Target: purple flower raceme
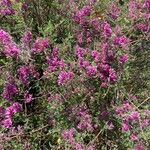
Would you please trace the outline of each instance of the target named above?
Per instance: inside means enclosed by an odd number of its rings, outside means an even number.
[[[36,54],[37,54],[42,52],[49,47],[49,39],[44,39],[40,38],[36,40],[33,44],[33,46],[32,51]]]
[[[100,60],[100,56],[101,58],[100,54],[101,56],[100,52],[96,51],[98,50],[93,50],[91,54],[91,55],[94,59],[95,62],[99,62]]]
[[[26,103],[30,103],[31,102],[33,98],[32,99],[32,94],[29,94],[29,92],[27,90],[24,94],[24,98]]]
[[[110,68],[109,71],[109,80],[112,81],[117,81],[117,76],[116,71],[112,68]]]
[[[12,119],[14,115],[22,110],[22,105],[20,103],[16,102],[14,103],[10,106],[5,109],[5,114],[4,115],[5,117],[3,121],[2,122],[2,127],[7,128],[11,128],[13,124]]]
[[[130,126],[128,122],[128,121],[125,120],[122,125],[122,131],[124,132],[128,132],[130,128]]]
[[[90,62],[86,60],[85,61],[82,57],[81,59],[80,57],[79,62],[80,67],[86,68],[87,67],[90,65]]]
[[[77,45],[76,47],[76,51],[75,52],[78,58],[83,58],[86,53],[86,49],[82,48]]]
[[[58,83],[59,85],[63,85],[69,81],[73,79],[74,75],[75,74],[71,71],[61,71],[58,77]]]
[[[90,20],[90,24],[93,28],[94,29],[94,33],[97,34],[99,33],[101,28],[101,24],[99,20],[99,18],[94,18]]]
[[[7,118],[3,120],[2,123],[2,127],[5,128],[11,128],[13,123],[12,124],[12,119],[11,118]]]
[[[12,42],[12,38],[9,33],[1,29],[0,30],[0,45],[2,43],[3,44],[7,43],[7,44],[11,42]]]
[[[12,101],[14,96],[18,93],[18,89],[16,85],[14,84],[16,83],[10,82],[9,82],[5,84],[4,89],[2,95],[3,98],[9,100],[7,101]]]
[[[88,76],[90,77],[94,77],[92,76],[96,75],[97,71],[97,67],[95,66],[90,65],[86,67],[86,71]]]
[[[18,75],[20,80],[23,84],[28,85],[29,83],[28,79],[29,79],[30,72],[30,68],[28,66],[25,65],[21,66],[18,70]]]
[[[128,47],[129,43],[129,40],[126,36],[122,35],[124,36],[119,36],[114,38],[114,44],[120,46],[121,46],[121,47],[126,49]]]
[[[120,10],[118,6],[113,2],[110,6],[110,12],[109,10],[111,18],[115,20],[116,19],[119,17],[121,11]]]
[[[143,8],[145,8],[149,10],[150,10],[150,0],[145,0],[143,6]]]
[[[135,111],[131,112],[131,113],[129,117],[131,121],[138,121],[140,118],[140,113],[138,111]]]
[[[9,43],[9,44],[4,46],[4,53],[7,55],[5,56],[12,57],[16,57],[20,54],[20,50],[16,44],[12,42],[13,43]]]
[[[74,128],[70,128],[72,129],[64,130],[62,133],[62,135],[65,140],[69,140],[74,138],[75,132],[76,130]]]
[[[90,6],[84,6],[84,7],[77,11],[75,13],[73,17],[74,21],[78,23],[82,26],[86,26],[87,24],[86,18],[85,17],[90,15],[92,11],[92,7]]]
[[[143,143],[140,143],[136,144],[136,145],[133,150],[145,150],[144,144]]]
[[[0,3],[0,14],[3,15],[10,15],[15,14],[15,10],[12,8],[12,2],[9,0],[1,0]]]
[[[76,12],[74,17],[75,21],[80,21],[83,17],[88,16],[89,16],[92,10],[91,6],[85,6]]]
[[[27,86],[29,83],[29,78],[31,77],[38,78],[39,76],[39,75],[34,66],[30,66],[24,65],[22,66],[17,70],[19,79],[23,84]]]
[[[139,139],[138,134],[137,133],[133,133],[133,135],[132,133],[130,137],[132,141],[138,141]]]
[[[133,19],[136,19],[137,18],[139,13],[138,12],[138,2],[135,0],[130,0],[129,3],[129,17]]]
[[[26,32],[25,32],[21,40],[22,40],[22,41],[25,46],[29,46],[29,45],[32,40],[32,33],[28,31]]]
[[[62,70],[65,68],[65,64],[66,65],[64,60],[59,58],[59,48],[55,47],[54,49],[53,47],[53,50],[51,54],[47,59],[48,67],[45,73],[48,74],[46,73],[53,72],[59,69]]]
[[[105,38],[109,38],[111,36],[112,32],[112,30],[110,24],[106,22],[104,22],[103,27],[103,35]]]
[[[121,64],[125,64],[128,60],[129,58],[128,54],[124,54],[120,56],[119,60]]]
[[[20,53],[20,50],[16,43],[14,42],[12,38],[9,34],[10,33],[3,31],[5,30],[0,30],[0,46],[1,44],[4,50],[4,54],[9,57],[18,57]]]
[[[146,23],[138,23],[138,25],[137,23],[135,27],[139,30],[144,32],[145,31],[149,31],[150,29],[150,25]]]

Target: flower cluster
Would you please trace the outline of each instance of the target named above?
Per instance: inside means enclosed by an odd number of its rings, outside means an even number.
[[[36,54],[43,52],[45,49],[49,47],[49,39],[37,39],[33,44],[33,46],[32,51]]]
[[[62,85],[69,81],[73,79],[74,75],[75,74],[71,71],[61,71],[58,77],[58,84],[61,85]]]
[[[122,132],[131,132],[130,138],[135,144],[135,148],[133,149],[137,150],[139,146],[140,147],[142,147],[138,149],[144,149],[143,143],[142,142],[142,138],[140,132],[137,132],[137,131],[142,129],[142,130],[146,129],[146,127],[150,124],[150,120],[146,117],[147,115],[142,116],[144,115],[141,112],[137,111],[135,107],[127,101],[124,104],[116,108],[116,112],[120,119],[122,119]],[[134,132],[134,130],[133,126],[134,128],[136,125],[136,129]],[[139,144],[140,143],[142,144]]]
[[[15,10],[13,9],[11,0],[1,0],[0,3],[0,14],[3,15],[10,15],[15,14]]]
[[[4,128],[8,128],[12,127],[12,121],[13,117],[16,113],[21,111],[22,109],[22,105],[17,102],[13,103],[9,108],[8,106],[5,110],[5,112],[4,117],[5,115],[3,122],[2,120],[2,125]]]
[[[9,35],[10,34],[1,29],[0,32],[0,46],[1,44],[3,48],[4,46],[4,54],[7,56],[12,57],[16,57],[20,54],[20,50],[16,43],[11,39],[13,38]]]
[[[11,82],[6,83],[4,87],[4,89],[2,95],[3,98],[9,101],[13,101],[15,95],[19,92],[17,87],[15,83],[13,81],[9,81]]]

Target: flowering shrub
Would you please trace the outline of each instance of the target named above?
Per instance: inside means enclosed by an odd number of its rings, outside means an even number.
[[[0,13],[0,17],[2,17],[0,32],[0,92],[1,96],[0,107],[0,149],[21,149],[61,149],[78,150],[123,149],[144,150],[148,148],[150,118],[148,102],[149,98],[148,91],[150,83],[148,79],[146,79],[145,87],[139,87],[135,78],[135,71],[140,75],[147,74],[146,70],[137,71],[140,64],[137,59],[142,57],[146,52],[146,59],[145,68],[148,68],[148,49],[150,34],[150,29],[148,24],[150,12],[150,0],[139,1],[135,0],[123,1],[113,1],[105,0],[102,2],[95,0],[76,1],[72,0],[59,0],[43,1],[41,0],[28,2],[23,0],[17,1],[7,0],[1,0]],[[141,89],[143,93],[137,92],[137,88]],[[15,26],[10,25],[15,21]],[[145,82],[142,79],[141,83]]]

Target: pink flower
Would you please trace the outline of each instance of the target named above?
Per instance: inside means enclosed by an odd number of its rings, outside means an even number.
[[[136,111],[134,111],[131,113],[129,118],[133,121],[138,121],[140,117],[140,113]]]
[[[122,125],[122,131],[125,132],[129,131],[129,123],[126,121],[124,121]]]
[[[125,64],[128,60],[129,58],[128,54],[124,54],[120,56],[119,60],[121,64]]]
[[[86,67],[86,70],[89,77],[91,77],[95,75],[96,75],[97,71],[97,67],[95,66],[90,65]]]
[[[32,51],[37,54],[42,52],[49,47],[49,39],[37,39],[33,45]]]
[[[132,133],[130,137],[132,141],[138,141],[139,139],[138,135],[135,133],[133,133],[133,135]]]
[[[74,138],[73,137],[75,134],[75,129],[74,128],[70,128],[72,129],[64,130],[62,133],[62,135],[65,140],[69,140]]]
[[[110,24],[109,25],[106,21],[103,26],[103,33],[104,37],[108,38],[109,37],[111,36],[112,32],[112,30]]]
[[[2,94],[3,98],[8,100],[11,101],[12,101],[14,96],[18,93],[18,90],[16,84],[12,82],[8,82],[10,83],[6,83],[4,87],[3,93]]]
[[[2,123],[2,127],[7,128],[11,128],[12,126],[12,122],[11,118],[7,118],[3,120]]]
[[[117,81],[117,76],[116,71],[112,68],[110,68],[109,71],[109,77],[110,81]]]
[[[93,52],[92,50],[91,56],[94,58],[95,62],[101,61],[100,60],[100,53],[98,51],[94,50]]]
[[[114,44],[122,47],[123,48],[127,48],[129,44],[129,40],[126,36],[122,35],[124,36],[119,36],[114,38]]]
[[[107,125],[109,130],[112,130],[114,128],[114,124],[112,122],[108,122]]]
[[[32,100],[32,94],[29,94],[29,92],[27,90],[24,94],[25,101],[26,103],[30,103]]]
[[[138,143],[134,148],[133,150],[145,150],[143,143]]]
[[[26,32],[25,32],[22,38],[22,41],[24,44],[29,46],[29,44],[32,40],[32,33],[28,31]]]
[[[58,83],[59,85],[63,85],[64,84],[70,80],[72,80],[74,75],[74,73],[70,71],[61,71],[58,77]]]

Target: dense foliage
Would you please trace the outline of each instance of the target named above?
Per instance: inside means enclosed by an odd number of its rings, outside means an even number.
[[[149,23],[150,17],[150,0],[89,0],[0,0],[0,150],[79,150],[145,150],[149,148],[150,127],[150,112],[148,103],[150,98],[150,54],[149,50],[150,44],[150,27]]]

